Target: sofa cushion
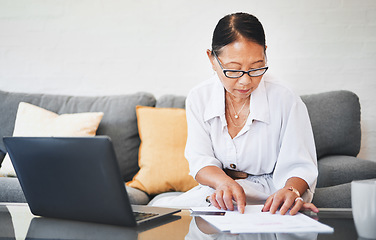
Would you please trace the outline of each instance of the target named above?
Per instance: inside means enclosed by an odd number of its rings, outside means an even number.
[[[360,150],[361,135],[360,122],[360,104],[357,95],[348,91],[334,91],[330,92],[302,96],[302,100],[306,104],[313,130],[318,160],[325,155],[342,155],[357,156]]]
[[[78,113],[74,114],[65,114],[59,115],[55,113],[25,102],[21,102],[19,105],[16,118],[13,136],[95,136],[100,122],[103,117],[103,113],[101,112]]]
[[[316,207],[321,208],[351,208],[351,183],[345,183],[347,184],[342,184],[334,186],[329,187],[317,188],[313,197],[312,203],[315,204]]]
[[[325,187],[348,183],[354,180],[358,180],[376,178],[376,162],[372,161],[359,159],[355,157],[349,156],[344,156],[338,155],[336,156],[331,156],[323,157],[318,163],[318,167],[319,173],[317,183],[317,187]]]
[[[23,102],[21,102],[18,108],[13,136],[51,136],[58,137],[73,136],[71,137],[80,136],[95,136],[99,124],[103,116],[101,112],[97,113],[93,112],[88,113],[66,114],[60,115],[31,104]],[[6,156],[1,165],[0,172],[0,176],[16,176],[16,174],[8,154]]]
[[[138,189],[127,186],[126,185],[126,190],[131,204],[136,205],[146,205],[150,201],[149,194],[148,196],[145,192]]]
[[[33,104],[59,114],[67,113],[90,112],[103,112],[104,116],[97,130],[97,135],[107,135],[112,139],[119,164],[121,173],[125,181],[129,181],[138,170],[138,150],[140,142],[138,134],[135,107],[137,105],[154,106],[156,101],[153,95],[146,93],[140,93],[125,95],[88,97],[80,96],[71,96],[40,94],[12,93],[0,91],[0,151],[5,153],[6,151],[2,138],[4,136],[11,136],[13,131],[16,115],[18,105],[21,101]]]
[[[17,178],[4,177],[0,177],[0,202],[19,202],[26,203],[26,200],[20,184]],[[129,199],[131,204],[142,205],[143,205],[147,204],[150,200],[149,196],[144,192],[140,190],[129,187],[126,187]]]
[[[0,177],[0,202],[20,202],[25,203],[26,201],[25,197],[19,182],[17,178],[5,177]]]

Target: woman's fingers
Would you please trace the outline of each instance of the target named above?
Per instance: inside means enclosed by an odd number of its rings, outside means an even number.
[[[218,208],[225,210],[229,210],[234,211],[233,198],[232,192],[228,191],[219,190],[215,192],[215,200],[216,204],[220,207],[217,207],[214,203],[212,204]]]
[[[222,190],[218,190],[220,191],[216,191],[216,197],[215,199],[220,207],[220,209],[228,210],[227,209],[223,199],[223,194],[224,194]]]
[[[302,198],[299,197],[295,199],[294,204],[291,209],[290,211],[290,215],[295,215],[298,211],[302,209],[304,202],[302,199]]]
[[[221,209],[221,208],[217,201],[216,200],[216,193],[213,193],[210,197],[209,199],[212,205],[217,208],[220,209]]]
[[[228,192],[224,192],[223,199],[225,205],[225,209],[232,211],[234,210],[233,199],[232,193],[227,191]]]
[[[245,210],[246,203],[246,199],[244,191],[243,192],[234,196],[234,200],[236,201],[238,209],[239,212],[243,214]]]
[[[266,212],[269,211],[272,203],[273,202],[274,194],[270,196],[269,196],[266,201],[262,209],[262,212]]]
[[[239,213],[244,213],[244,211],[246,203],[246,199],[245,194],[243,188],[239,185],[240,186],[235,186],[223,188],[224,189],[218,189],[210,196],[210,200],[213,206],[217,207],[219,209],[229,210],[233,211],[234,209],[234,200],[237,204]]]
[[[319,211],[319,210],[314,204],[310,203],[308,203],[304,202],[302,207],[301,210],[310,210],[316,213],[320,212]]]
[[[304,201],[301,197],[297,197],[294,193],[285,189],[281,189],[269,197],[268,197],[262,209],[263,212],[269,211],[270,213],[275,214],[279,208],[279,210],[280,214],[284,215],[285,214],[290,210],[290,215],[295,215],[298,211],[305,210],[310,210],[317,213],[319,211],[317,207],[313,204],[304,202]]]
[[[290,214],[293,215],[295,215],[298,211],[305,210],[310,210],[318,214],[319,210],[315,205],[311,203],[307,203],[300,199],[299,198],[295,203],[294,207],[290,210]]]
[[[281,194],[276,193],[273,198],[272,201],[269,211],[270,213],[275,214],[279,208],[284,202],[286,199],[285,197],[280,195]]]
[[[298,213],[299,211],[304,210],[310,210],[318,214],[319,210],[314,204],[304,202],[302,198],[299,197],[294,199],[292,198],[287,198],[283,199],[277,196],[277,198],[275,195],[271,195],[266,201],[262,209],[263,213],[264,212],[268,211],[273,214],[279,209],[280,214],[282,215],[286,214],[290,209],[290,215],[294,215]]]
[[[290,215],[295,215],[298,211],[305,210],[310,210],[314,212],[319,212],[318,208],[314,204],[305,202],[300,198],[293,198],[275,194],[269,196],[264,205],[262,209],[263,213],[268,211],[273,214],[277,213],[278,208],[281,215],[286,214],[290,209]],[[233,199],[237,204],[239,213],[244,213],[246,203],[246,199],[244,191],[241,191],[233,193],[232,191],[217,190],[209,198],[213,206],[219,209],[228,210],[234,210],[234,206]]]
[[[300,203],[295,202],[295,206],[294,203],[294,199],[290,198],[287,198],[283,203],[280,209],[280,213],[281,215],[285,215],[288,210],[292,207],[291,211],[292,209],[293,211],[293,208],[300,204],[303,205]],[[300,207],[297,211],[295,212],[299,211]],[[303,201],[298,201],[301,202]],[[294,215],[293,213],[292,215]]]

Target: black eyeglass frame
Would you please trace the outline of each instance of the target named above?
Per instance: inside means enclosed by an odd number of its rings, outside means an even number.
[[[251,77],[257,77],[261,76],[265,74],[269,67],[267,66],[260,68],[252,69],[248,71],[236,70],[224,69],[222,65],[215,52],[213,50],[212,52],[214,56],[218,62],[224,74],[227,78],[233,78],[231,79],[241,78],[244,74],[248,74]],[[241,73],[241,75],[239,76],[231,76],[227,75],[227,72],[232,72]],[[264,70],[264,72],[260,74],[255,75],[251,75],[251,72],[257,71],[259,70]]]

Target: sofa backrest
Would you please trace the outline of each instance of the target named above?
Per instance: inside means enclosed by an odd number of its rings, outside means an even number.
[[[306,105],[310,118],[314,135],[318,159],[327,155],[344,155],[355,156],[359,153],[361,140],[360,113],[360,104],[357,95],[349,91],[334,91],[330,92],[300,96]],[[170,107],[185,108],[185,97],[170,95],[165,95],[157,100],[156,107]]]
[[[342,90],[302,96],[302,100],[306,104],[310,118],[313,130],[315,140],[317,155],[318,159],[327,155],[340,155],[357,156],[360,150],[361,140],[361,127],[360,123],[361,117],[360,105],[358,96],[352,92]]]
[[[85,112],[104,112],[104,116],[97,131],[97,135],[106,135],[112,138],[124,181],[130,181],[139,169],[138,162],[138,152],[140,141],[138,133],[137,122],[135,110],[136,105],[163,107],[185,108],[185,96],[166,95],[161,97],[156,101],[153,95],[146,93],[139,93],[126,95],[93,97],[67,96],[39,94],[12,93],[0,91],[0,163],[6,152],[2,137],[12,135],[19,102],[28,102],[59,114]],[[335,91],[331,92],[301,96],[305,103],[310,116],[315,140],[318,159],[327,155],[344,155],[355,156],[359,153],[361,140],[360,117],[360,104],[357,95],[348,91]]]
[[[138,132],[136,114],[135,109],[136,105],[155,106],[156,101],[153,95],[146,93],[139,93],[127,95],[92,97],[70,96],[39,94],[12,93],[0,91],[0,150],[1,154],[0,163],[6,152],[2,137],[12,136],[19,102],[27,102],[38,106],[59,114],[69,113],[90,112],[104,112],[104,115],[97,131],[97,135],[107,135],[113,140],[114,147],[119,163],[121,173],[125,181],[131,180],[133,176],[139,170],[138,163],[138,150],[140,142]]]

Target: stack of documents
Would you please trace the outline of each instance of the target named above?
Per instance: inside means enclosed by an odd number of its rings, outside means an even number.
[[[241,214],[236,211],[223,211],[213,207],[208,207],[204,208],[200,207],[190,209],[193,215],[198,215],[221,231],[228,231],[232,233],[299,233],[303,232],[326,233],[332,233],[334,230],[330,227],[315,220],[301,213],[292,216],[287,212],[285,216],[278,213],[272,214],[269,212],[261,212],[263,205],[247,205],[245,209],[245,213]]]

